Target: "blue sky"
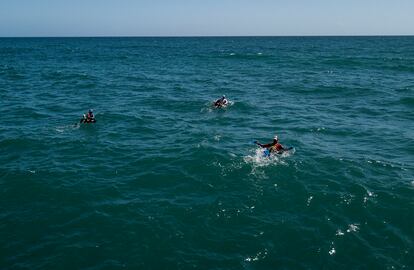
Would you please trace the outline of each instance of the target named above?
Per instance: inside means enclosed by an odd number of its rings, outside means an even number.
[[[194,36],[259,35],[414,35],[414,0],[287,0],[283,1],[277,0],[0,0],[0,36]]]

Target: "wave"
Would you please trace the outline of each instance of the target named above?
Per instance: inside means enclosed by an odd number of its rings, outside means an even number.
[[[80,73],[80,72],[67,71],[63,70],[52,70],[50,71],[44,71],[41,73],[41,77],[45,80],[60,81],[72,80],[87,81],[95,81],[98,79],[93,75],[89,74],[85,72]]]
[[[26,78],[23,72],[21,71],[17,68],[12,66],[6,65],[0,65],[0,76],[4,76],[6,79],[14,81],[22,80]]]
[[[34,52],[38,51],[40,50],[35,48],[19,47],[1,47],[0,52],[0,56],[4,57],[8,57],[13,56],[11,57],[18,56],[24,54],[30,54]]]
[[[406,105],[410,107],[414,107],[414,97],[404,97],[400,99],[400,103],[404,105]]]
[[[273,56],[261,53],[262,52],[257,52],[259,53],[231,53],[218,56],[220,58],[229,59],[248,60],[264,60],[272,58]]]
[[[366,63],[360,59],[356,58],[330,58],[321,60],[321,63],[327,65],[332,66],[336,68],[351,67],[360,67],[366,65]]]
[[[262,167],[282,165],[288,165],[288,164],[285,159],[292,156],[295,152],[296,150],[294,149],[292,150],[279,155],[279,154],[270,155],[270,157],[264,155],[264,152],[262,148],[257,148],[252,151],[250,155],[245,156],[243,159],[247,164],[252,164],[253,168]]]
[[[34,269],[57,264],[69,269],[73,250],[79,255],[80,267],[113,268],[119,265],[128,268],[166,268],[191,264],[196,268],[211,265],[224,265],[234,269],[279,266],[283,268],[320,268],[320,262],[329,259],[326,268],[335,268],[335,260],[349,259],[349,269],[367,265],[375,268],[409,265],[412,231],[406,221],[413,220],[413,130],[409,129],[414,111],[410,76],[406,72],[385,70],[390,67],[410,64],[404,60],[384,60],[375,67],[375,58],[400,55],[391,49],[398,47],[407,61],[411,56],[412,38],[405,39],[406,49],[399,46],[399,38],[391,38],[378,53],[377,42],[368,38],[323,38],[287,38],[201,39],[159,39],[161,50],[142,49],[135,39],[38,39],[30,41],[38,50],[25,57],[3,57],[0,66],[0,197],[6,234],[3,256],[7,261],[2,268],[24,265]],[[266,138],[278,132],[284,145],[296,147],[296,152],[265,158],[261,149],[250,143],[253,138]],[[232,102],[226,110],[210,110],[212,99],[225,93]],[[93,125],[78,125],[80,116],[92,107],[98,122]],[[330,60],[351,59],[343,69],[340,62],[324,64],[326,50],[333,55]],[[90,261],[85,252],[109,254],[108,260]],[[25,75],[24,81],[15,82],[7,79],[7,72]],[[161,260],[154,266],[154,258],[173,249],[166,262]],[[368,58],[360,59],[352,59],[362,51]],[[110,49],[124,44],[129,49]],[[119,53],[130,58],[120,60]],[[58,45],[44,48],[49,42]]]
[[[274,57],[271,55],[259,52],[251,53],[241,53],[231,52],[223,53],[219,52],[221,53],[203,54],[199,55],[195,55],[197,58],[216,59],[241,60],[266,60],[271,59]]]

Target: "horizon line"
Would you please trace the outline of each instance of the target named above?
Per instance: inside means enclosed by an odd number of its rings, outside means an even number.
[[[228,38],[251,37],[413,37],[414,34],[373,34],[339,35],[333,35],[327,34],[329,35],[89,35],[91,36],[83,35],[75,36],[77,35],[73,35],[42,36],[0,36],[0,38]]]

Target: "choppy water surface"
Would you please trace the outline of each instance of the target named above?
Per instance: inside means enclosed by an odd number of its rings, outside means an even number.
[[[333,38],[116,38],[0,39],[0,269],[414,269],[414,37]],[[292,153],[266,159],[252,143],[253,139],[266,143],[277,133],[283,145],[296,147]],[[98,122],[94,125],[74,125],[88,108],[94,108]],[[233,103],[224,110],[213,110],[209,102],[225,93]]]

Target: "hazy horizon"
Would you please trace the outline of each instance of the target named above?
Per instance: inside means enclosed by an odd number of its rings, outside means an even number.
[[[233,36],[400,36],[410,36],[414,34],[414,18],[411,14],[414,9],[414,1],[401,0],[396,3],[384,0],[367,0],[362,2],[355,0],[345,2],[322,0],[316,0],[311,3],[303,0],[295,0],[291,2],[264,0],[254,2],[246,0],[233,1],[229,0],[213,0],[206,2],[186,0],[169,1],[165,0],[120,1],[108,0],[75,0],[70,2],[45,0],[32,1],[28,0],[5,0],[0,2],[0,37],[170,37]]]
[[[178,35],[174,36],[160,35],[146,35],[148,36],[140,35],[142,36],[136,35],[107,35],[95,36],[91,35],[79,36],[26,36],[0,36],[0,38],[233,38],[256,37],[260,37],[267,38],[265,37],[284,38],[290,38],[288,37],[297,38],[328,37],[414,37],[414,35],[408,34],[401,34],[392,35],[394,34],[374,35],[364,35],[359,35]]]

